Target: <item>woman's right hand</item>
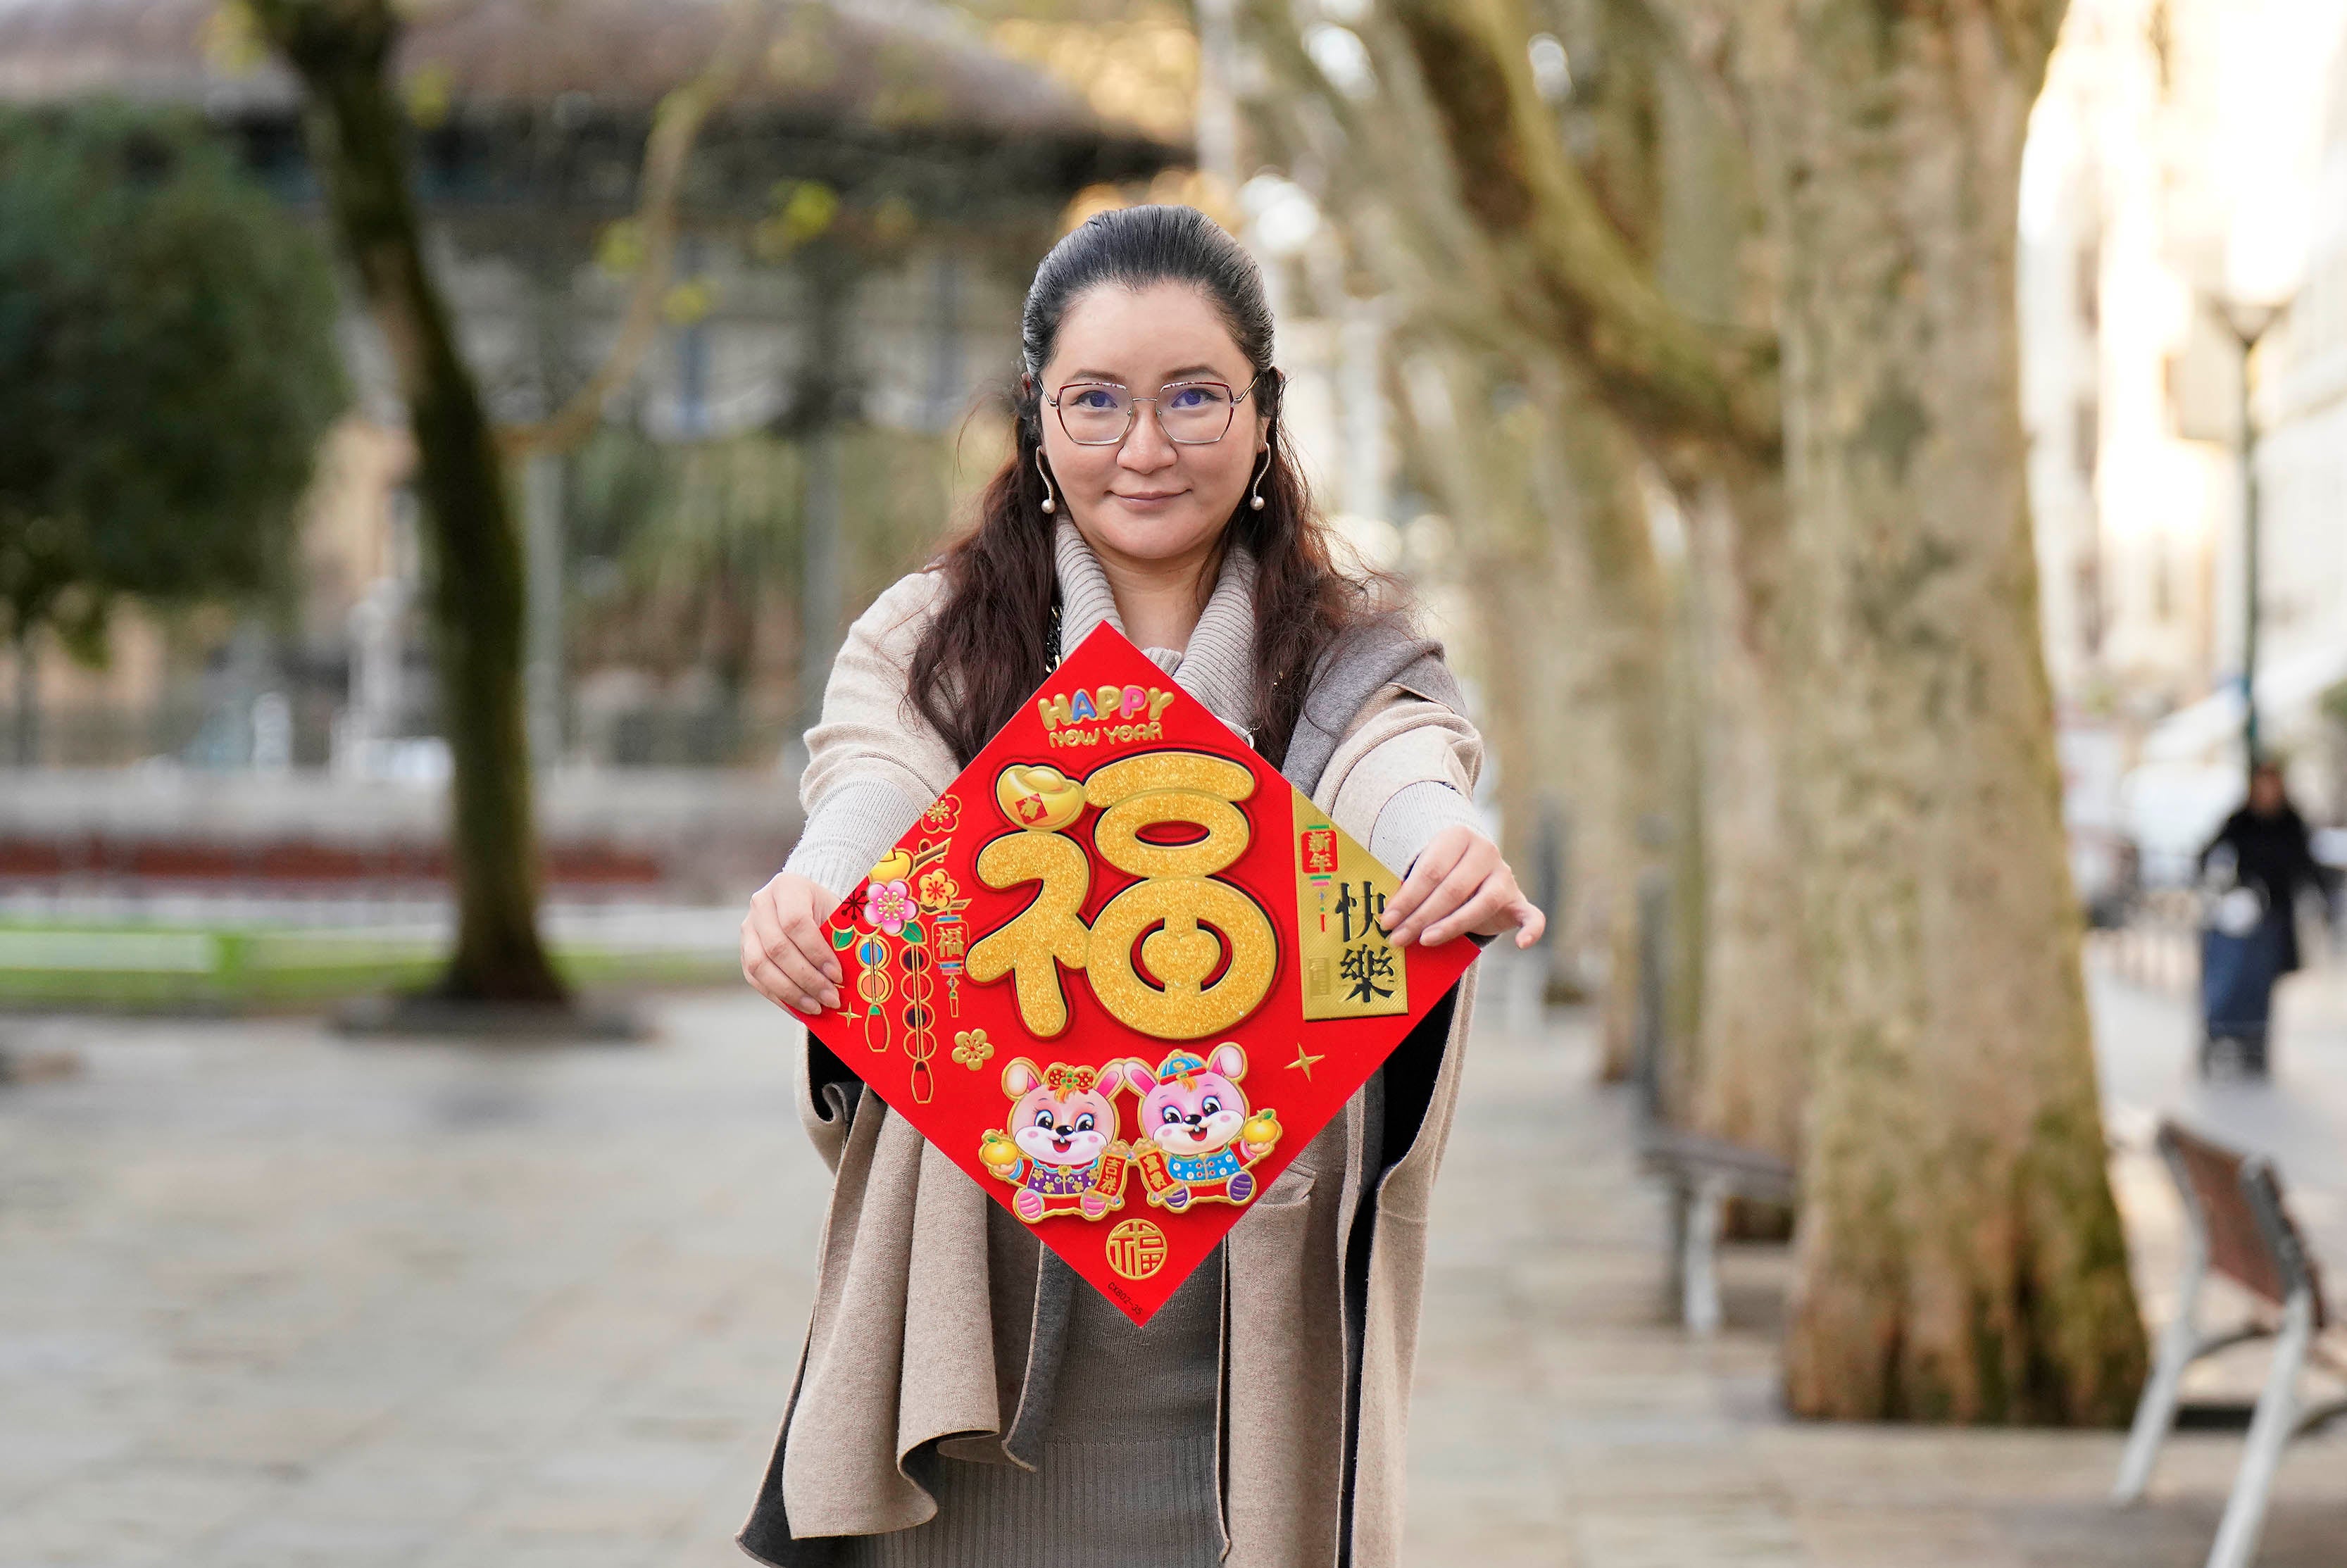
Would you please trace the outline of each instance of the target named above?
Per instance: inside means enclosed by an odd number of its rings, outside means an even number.
[[[806,877],[785,872],[778,874],[754,895],[742,927],[743,969],[752,987],[774,1002],[811,1016],[838,1005],[842,968],[825,937],[822,922],[839,900]]]

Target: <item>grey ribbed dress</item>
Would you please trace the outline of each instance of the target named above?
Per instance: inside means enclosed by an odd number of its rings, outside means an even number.
[[[928,1524],[896,1532],[843,1540],[837,1563],[853,1568],[1211,1568],[1221,1559],[1215,1460],[1223,1253],[1218,1249],[1143,1327],[1135,1327],[1106,1297],[1050,1259],[1069,1286],[1064,1331],[1035,1469],[940,1457],[931,1479],[938,1512]],[[1036,1280],[1039,1242],[1030,1230],[999,1205],[989,1205],[989,1251],[997,1280]],[[1011,1302],[997,1299],[998,1318],[1021,1323]],[[1024,1358],[1025,1345],[1002,1347],[1012,1368]]]

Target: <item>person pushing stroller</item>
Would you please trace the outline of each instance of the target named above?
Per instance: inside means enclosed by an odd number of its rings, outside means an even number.
[[[2323,872],[2312,854],[2309,828],[2289,798],[2280,765],[2262,760],[2252,769],[2247,802],[2226,820],[2198,859],[2209,906],[2202,935],[2201,994],[2204,1030],[2199,1058],[2200,1072],[2209,1073],[2220,1046],[2229,1046],[2245,1071],[2259,1077],[2268,1073],[2272,989],[2279,979],[2301,968],[2296,914],[2300,891],[2322,886]]]

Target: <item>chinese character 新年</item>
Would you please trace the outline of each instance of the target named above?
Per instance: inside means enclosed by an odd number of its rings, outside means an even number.
[[[1332,873],[1336,867],[1335,831],[1328,827],[1308,828],[1302,835],[1301,858],[1304,871],[1310,874]]]

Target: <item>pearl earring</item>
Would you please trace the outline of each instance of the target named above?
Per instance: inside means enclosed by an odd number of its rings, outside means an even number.
[[[1044,467],[1042,454],[1039,449],[1036,459],[1039,475],[1044,486],[1046,495],[1040,505],[1040,508],[1047,516],[1056,513],[1056,502],[1048,474]]]
[[[1261,483],[1267,475],[1270,465],[1270,453],[1266,450],[1265,463],[1255,477],[1249,504],[1251,509],[1258,512],[1265,508],[1266,501],[1260,491]]]

